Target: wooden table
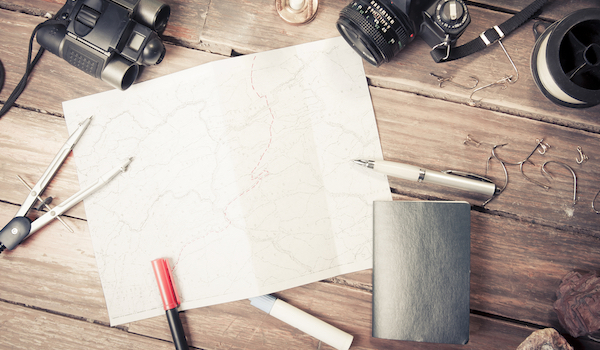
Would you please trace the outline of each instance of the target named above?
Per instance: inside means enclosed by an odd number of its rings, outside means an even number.
[[[501,195],[483,207],[483,198],[436,186],[430,186],[389,178],[395,200],[466,200],[472,203],[471,307],[470,342],[465,347],[382,340],[371,337],[371,270],[341,276],[277,293],[280,298],[354,335],[353,349],[514,349],[535,329],[553,326],[563,333],[554,310],[555,292],[565,274],[575,269],[594,270],[600,266],[600,216],[593,211],[590,203],[600,188],[600,106],[587,109],[571,109],[552,104],[536,87],[530,71],[530,56],[535,41],[530,20],[503,41],[519,70],[519,80],[505,89],[489,88],[476,93],[480,102],[473,106],[468,105],[470,91],[447,84],[440,87],[431,72],[467,84],[471,75],[478,78],[481,86],[513,73],[511,65],[497,44],[469,57],[440,65],[430,60],[427,46],[419,39],[410,44],[394,61],[378,68],[365,64],[385,159],[405,162],[433,169],[453,169],[483,174],[493,145],[508,144],[497,151],[506,161],[518,161],[528,154],[542,137],[551,147],[545,155],[535,154],[524,168],[530,177],[543,181],[536,168],[547,159],[568,163],[577,173],[577,204],[572,206],[572,177],[562,166],[549,167],[554,176],[548,191],[524,179],[516,166],[508,167],[509,184]],[[64,218],[76,232],[70,233],[55,220],[14,250],[0,254],[0,349],[174,349],[164,316],[110,328],[83,205],[78,205]],[[299,27],[284,23],[275,10],[275,0],[167,0],[173,10],[165,35],[168,51],[162,64],[145,69],[139,80],[146,80],[219,59],[294,45],[337,36],[335,21],[347,0],[321,1],[315,20]],[[61,105],[63,101],[109,90],[110,86],[83,73],[48,52],[39,62],[16,106],[0,119],[0,222],[9,222],[28,192],[17,179],[17,174],[33,185],[68,136]],[[319,341],[257,310],[245,300],[183,312],[181,317],[191,346],[201,349],[316,349]],[[34,27],[62,7],[62,0],[0,0],[0,57],[6,69],[6,84],[0,95],[3,103],[24,73],[28,40]],[[472,21],[460,42],[469,40],[493,25],[499,24],[527,5],[517,0],[479,0],[469,4]],[[60,203],[79,189],[74,162],[71,155],[44,193]],[[595,0],[555,1],[546,6],[541,19],[549,23],[562,18],[575,9],[600,6]],[[505,176],[498,162],[491,162],[488,176],[503,185]],[[568,339],[580,349],[598,349],[598,343]],[[576,164],[578,145],[590,159],[582,164]]]

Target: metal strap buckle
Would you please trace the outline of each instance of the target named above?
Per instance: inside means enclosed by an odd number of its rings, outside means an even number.
[[[480,35],[481,40],[485,43],[486,47],[490,45],[503,38],[505,35],[502,31],[498,26],[493,26],[493,27],[489,29],[494,29],[497,33],[499,37],[496,39],[492,41],[489,40],[486,35],[487,29],[486,32],[482,32]]]

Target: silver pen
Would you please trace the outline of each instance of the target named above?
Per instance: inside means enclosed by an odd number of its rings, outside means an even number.
[[[441,172],[428,170],[417,166],[382,160],[353,160],[357,164],[372,169],[380,173],[399,178],[412,181],[436,184],[476,193],[491,196],[495,195],[497,191],[496,185],[489,179],[475,175],[453,172]]]

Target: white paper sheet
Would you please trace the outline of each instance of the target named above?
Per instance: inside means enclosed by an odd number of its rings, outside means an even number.
[[[370,97],[361,59],[340,37],[293,47],[217,61],[133,86],[125,92],[116,90],[65,102],[63,108],[70,133],[84,119],[93,115],[92,123],[74,150],[80,182],[83,188],[128,157],[134,158],[128,170],[85,201],[85,208],[111,324],[115,325],[164,314],[150,261],[157,258],[169,258],[184,310],[266,294],[372,266],[372,200],[392,200],[386,177],[353,164],[352,159],[363,158],[383,159]]]

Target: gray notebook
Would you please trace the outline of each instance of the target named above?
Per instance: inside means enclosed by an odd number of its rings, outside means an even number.
[[[451,344],[467,344],[469,337],[470,256],[470,204],[465,202],[419,201],[394,201],[392,202],[374,202],[373,301],[372,332],[374,337],[388,339]]]

